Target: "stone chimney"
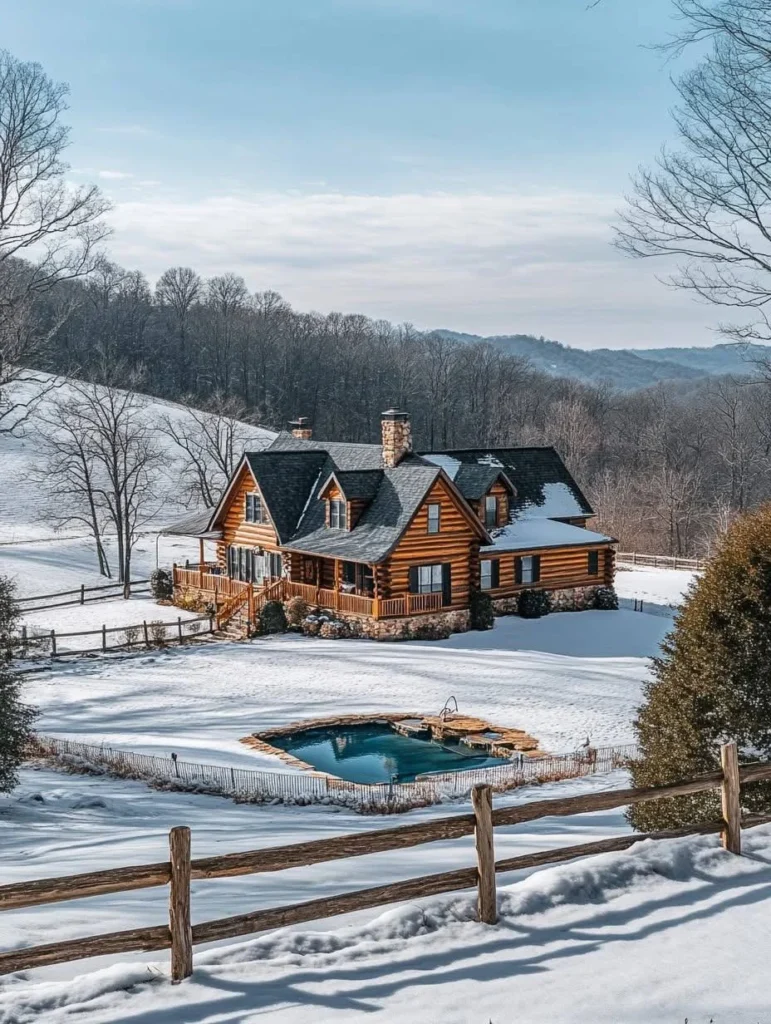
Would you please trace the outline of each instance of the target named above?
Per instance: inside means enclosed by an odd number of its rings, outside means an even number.
[[[312,439],[312,431],[307,417],[299,417],[289,423],[292,435],[296,438],[306,440]]]
[[[381,414],[383,462],[386,468],[393,468],[401,461],[403,457],[412,451],[411,427],[408,413],[393,409],[389,409]]]

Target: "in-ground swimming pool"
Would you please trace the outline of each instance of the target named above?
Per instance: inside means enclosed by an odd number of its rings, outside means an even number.
[[[392,781],[413,781],[418,774],[487,767],[498,764],[509,763],[508,759],[491,757],[459,742],[441,741],[401,735],[387,723],[373,722],[360,724],[328,726],[282,735],[271,735],[270,743],[319,770],[356,783],[380,783]]]

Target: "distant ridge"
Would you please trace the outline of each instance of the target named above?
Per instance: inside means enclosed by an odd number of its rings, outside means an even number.
[[[522,334],[484,337],[442,329],[431,332],[460,342],[488,341],[506,352],[528,359],[535,368],[555,376],[576,378],[583,381],[595,383],[606,381],[621,389],[628,390],[649,386],[662,381],[693,381],[709,376],[731,375],[748,376],[756,373],[752,358],[760,356],[771,358],[771,346],[720,344],[709,347],[670,347],[659,349],[606,349],[586,350],[570,347],[559,342]]]

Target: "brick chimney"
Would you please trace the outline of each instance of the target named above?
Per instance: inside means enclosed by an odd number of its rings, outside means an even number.
[[[306,440],[312,439],[312,431],[307,417],[299,417],[289,423],[292,435],[296,438]]]
[[[401,461],[403,457],[412,451],[412,441],[409,414],[395,409],[389,409],[381,414],[383,462],[386,468],[393,468]]]

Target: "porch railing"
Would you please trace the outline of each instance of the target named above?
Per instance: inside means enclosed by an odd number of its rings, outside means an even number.
[[[264,588],[254,584],[254,612],[258,613],[268,600],[287,600],[297,595],[312,605],[349,614],[380,618],[396,618],[429,613],[443,608],[443,597],[442,593],[408,594],[386,599],[379,599],[280,578],[267,582]],[[175,587],[191,588],[210,595],[214,603],[226,602],[229,608],[231,601],[240,608],[245,602],[253,584],[195,568],[187,569],[174,565],[173,576]]]

